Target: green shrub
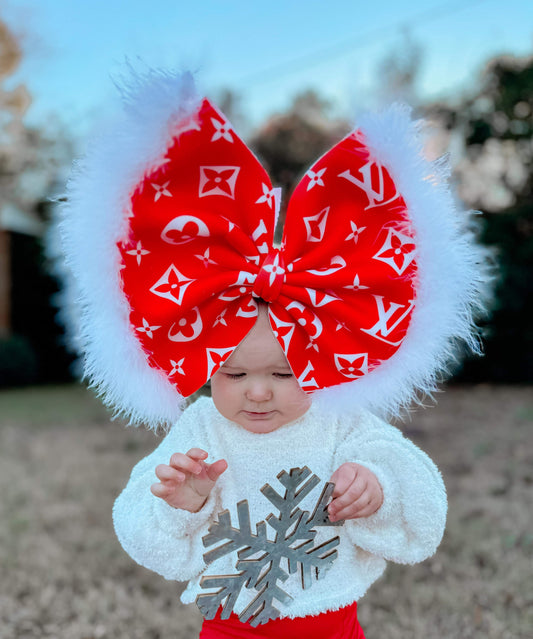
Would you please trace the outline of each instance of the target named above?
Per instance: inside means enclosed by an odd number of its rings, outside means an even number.
[[[34,382],[37,376],[37,359],[32,347],[27,339],[18,335],[13,335],[6,338],[0,338],[0,387],[28,385]]]

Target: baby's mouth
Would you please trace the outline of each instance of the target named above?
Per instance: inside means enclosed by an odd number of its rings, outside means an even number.
[[[275,411],[245,411],[247,410],[243,411],[249,416],[254,417],[264,417],[272,414]]]

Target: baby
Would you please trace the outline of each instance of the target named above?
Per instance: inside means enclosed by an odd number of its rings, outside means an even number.
[[[204,591],[199,584],[202,576],[235,573],[236,556],[224,556],[206,568],[202,539],[220,511],[228,509],[236,523],[236,503],[245,498],[249,502],[252,523],[266,518],[272,507],[259,491],[266,482],[272,483],[278,471],[306,465],[321,478],[335,483],[333,498],[328,507],[330,521],[347,520],[343,526],[334,530],[340,537],[338,557],[326,576],[304,591],[296,574],[282,585],[294,600],[287,605],[279,604],[282,619],[267,622],[256,630],[233,615],[227,620],[204,621],[201,637],[240,636],[240,632],[262,632],[261,636],[299,636],[313,636],[305,625],[311,619],[315,636],[363,636],[356,618],[356,602],[383,572],[386,558],[401,563],[413,563],[433,554],[442,536],[446,513],[445,491],[440,474],[428,457],[393,428],[365,411],[356,419],[337,420],[328,418],[299,386],[270,327],[267,304],[259,303],[257,323],[211,380],[212,399],[201,398],[188,408],[155,452],[135,466],[129,483],[114,506],[115,529],[124,548],[136,561],[170,579],[190,581],[181,599],[190,604]],[[234,610],[240,614],[256,593],[244,589]],[[332,537],[331,529],[322,528],[317,531],[317,544]],[[312,494],[302,502],[302,508],[310,509],[317,496]],[[352,634],[334,635],[338,628],[352,628]],[[207,462],[208,455],[217,461]]]
[[[87,378],[116,412],[150,427],[174,424],[157,449],[138,463],[114,507],[114,525],[121,544],[134,560],[169,579],[189,582],[180,599],[187,604],[197,602],[205,617],[201,637],[364,637],[356,615],[357,602],[384,571],[388,561],[411,564],[433,555],[443,535],[447,506],[444,486],[437,468],[425,454],[377,415],[396,415],[415,398],[433,391],[454,354],[454,343],[463,341],[475,351],[479,346],[473,316],[482,309],[486,278],[485,257],[471,236],[469,216],[457,210],[447,186],[447,163],[425,161],[418,123],[411,121],[408,108],[396,106],[370,117],[309,167],[287,202],[281,246],[273,245],[281,198],[261,164],[218,109],[197,93],[191,75],[150,70],[132,75],[122,88],[125,109],[76,167],[56,224],[68,262],[67,282],[80,306],[77,325]],[[297,483],[299,476],[280,473],[307,467],[322,481],[336,484],[325,517],[312,515],[313,528],[295,549],[303,576],[281,563],[252,578],[243,568],[262,564],[248,552],[206,551],[205,544],[228,526],[249,527],[266,548],[275,544],[267,532],[283,519],[276,482]],[[293,497],[302,512],[314,512],[320,498],[315,489],[302,489]],[[182,413],[183,402],[211,379],[212,398],[201,397]],[[332,559],[326,570],[303,572],[318,557],[317,562]],[[272,601],[253,589],[268,582]],[[224,583],[236,586],[224,600]]]

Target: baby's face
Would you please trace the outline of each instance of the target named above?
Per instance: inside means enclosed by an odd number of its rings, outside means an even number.
[[[212,397],[217,410],[226,418],[240,425],[248,431],[256,433],[269,433],[302,416],[311,405],[311,398],[300,387],[290,368],[282,349],[273,334],[268,322],[266,305],[259,308],[259,316],[255,326],[223,365],[213,376],[211,380]]]

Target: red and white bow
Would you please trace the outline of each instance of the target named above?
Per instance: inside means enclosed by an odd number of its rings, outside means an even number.
[[[447,166],[424,160],[417,128],[406,108],[398,107],[362,119],[359,130],[346,137],[315,163],[296,188],[289,201],[281,248],[272,245],[280,192],[273,188],[267,174],[221,113],[196,95],[191,75],[150,71],[132,76],[123,93],[126,108],[77,165],[57,224],[70,271],[68,297],[80,301],[74,323],[85,357],[85,375],[108,403],[132,421],[154,425],[171,423],[181,414],[182,398],[196,391],[230,355],[254,324],[257,315],[256,296],[268,301],[271,326],[301,386],[333,411],[367,408],[391,415],[421,392],[430,392],[453,354],[452,346],[459,337],[475,348],[474,310],[483,304],[483,254],[465,229],[471,220],[456,208],[446,185]]]
[[[198,390],[229,356],[254,325],[258,311],[253,297],[268,301],[271,326],[301,387],[309,392],[362,378],[393,356],[404,340],[416,299],[416,240],[405,202],[386,168],[372,156],[361,133],[350,134],[313,165],[297,186],[289,202],[281,248],[272,246],[279,197],[263,168],[220,112],[204,99],[196,113],[178,125],[169,148],[156,169],[148,172],[131,197],[127,237],[120,243],[123,290],[130,308],[129,321],[152,367],[162,370],[184,397]]]

